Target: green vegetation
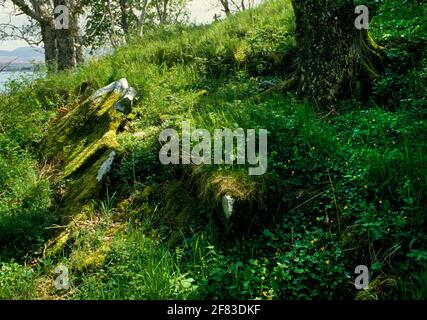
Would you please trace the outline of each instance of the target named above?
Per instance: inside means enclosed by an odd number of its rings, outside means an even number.
[[[425,26],[426,7],[411,2],[391,15],[389,8],[391,1],[384,1],[372,23],[371,34],[386,50],[385,68],[367,100],[342,100],[336,113],[318,114],[313,106],[280,89],[283,80],[295,64],[294,16],[289,0],[271,0],[257,8],[240,13],[209,26],[181,27],[150,33],[106,57],[94,60],[72,73],[60,73],[29,83],[24,80],[11,83],[0,99],[0,299],[378,299],[427,299],[427,231],[426,218],[427,168],[426,164],[427,138],[427,75]],[[263,177],[247,176],[246,166],[162,166],[158,160],[159,134],[165,127],[180,130],[181,120],[188,120],[196,127],[212,131],[223,128],[268,128],[268,171]],[[120,155],[101,191],[87,194],[77,211],[64,204],[70,185],[76,190],[84,190],[84,180],[70,173],[88,169],[83,147],[101,138],[105,132],[86,130],[67,132],[67,123],[85,121],[78,116],[90,114],[82,100],[97,89],[124,77],[141,95],[121,125],[114,123]],[[54,287],[54,268],[62,263],[70,269],[71,290],[62,292]],[[354,267],[367,264],[371,272],[370,290],[357,291],[354,287]],[[236,213],[226,224],[220,219],[221,197],[227,193],[236,199]],[[95,128],[112,129],[96,119],[89,122]],[[63,145],[61,137],[69,138]],[[408,24],[408,16],[415,25]]]

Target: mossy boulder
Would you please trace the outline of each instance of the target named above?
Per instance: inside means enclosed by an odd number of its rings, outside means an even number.
[[[205,204],[215,203],[216,208],[219,218],[226,228],[241,227],[244,229],[246,225],[250,225],[255,218],[255,214],[250,213],[257,213],[263,205],[262,202],[265,187],[261,182],[246,174],[245,170],[214,170],[200,166],[194,166],[191,173],[192,181],[194,181],[197,189],[198,197]]]
[[[97,197],[104,178],[114,161],[116,155],[120,155],[122,149],[117,141],[116,136],[126,118],[118,111],[129,110],[130,103],[136,95],[136,91],[128,85],[126,79],[122,79],[97,91],[90,97],[82,103],[78,105],[65,115],[58,119],[52,124],[40,146],[40,153],[42,159],[56,166],[59,170],[58,181],[66,181],[65,191],[62,200],[61,207],[66,215],[76,215],[89,200]]]

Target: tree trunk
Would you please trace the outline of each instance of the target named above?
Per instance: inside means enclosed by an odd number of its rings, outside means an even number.
[[[78,19],[85,4],[84,1],[55,0],[43,1],[38,1],[11,0],[22,12],[39,23],[41,31],[42,39],[45,49],[45,62],[50,73],[59,70],[72,69],[76,67],[77,63],[83,62],[83,41]],[[67,13],[61,11],[61,16],[55,17],[53,8],[57,8],[59,6],[64,6],[68,9]],[[63,28],[57,27],[56,22],[57,17],[64,24],[59,23]],[[68,24],[64,21],[68,18]]]
[[[138,35],[142,37],[144,33],[144,27],[146,18],[146,14],[147,10],[148,0],[143,0],[142,4],[141,13],[138,19]]]
[[[74,41],[75,45],[75,51],[76,65],[80,65],[84,63],[84,48],[83,31],[82,31],[78,20],[78,16],[74,16],[73,21],[72,19]]]
[[[158,0],[154,2],[157,13],[158,18],[159,20],[159,24],[162,25],[166,24],[168,15],[168,8],[169,0]]]
[[[61,28],[56,29],[56,39],[58,55],[57,56],[57,64],[58,70],[64,70],[73,69],[77,66],[76,53],[76,49],[75,38],[77,37],[75,27],[77,23],[77,18],[70,9],[69,16],[69,20],[68,27],[60,29]],[[61,5],[66,7],[68,4],[66,0],[54,0],[54,6],[56,7]]]
[[[168,15],[169,14],[168,11],[168,6],[169,0],[163,0],[163,12],[162,17],[161,24],[166,24]]]
[[[120,0],[120,4],[121,20],[121,25],[122,29],[126,36],[127,33],[128,34],[129,29],[128,14],[128,6],[127,1],[129,0]]]
[[[356,18],[354,2],[350,0],[337,1],[333,0],[292,0],[296,18],[296,39],[299,51],[299,64],[296,77],[299,94],[313,102],[320,108],[329,108],[334,106],[338,99],[354,96],[358,88],[368,88],[372,79],[378,76],[377,70],[381,65],[381,48],[375,44],[366,30],[357,30],[354,23]]]
[[[58,70],[64,70],[73,69],[77,66],[76,53],[76,48],[75,39],[71,29],[57,29],[56,32],[57,43],[58,53],[57,66],[58,64]]]
[[[109,34],[110,38],[110,41],[113,47],[115,48],[119,47],[119,40],[116,32],[115,17],[113,8],[111,0],[107,0],[107,7],[108,13],[110,20],[110,30]]]
[[[42,40],[44,44],[45,58],[45,62],[48,70],[53,72],[56,71],[57,63],[57,48],[56,43],[55,26],[53,20],[49,22],[44,21],[40,23],[42,35]]]
[[[228,16],[232,13],[231,12],[228,0],[220,0],[221,4],[223,7],[223,11],[225,12],[226,16]]]

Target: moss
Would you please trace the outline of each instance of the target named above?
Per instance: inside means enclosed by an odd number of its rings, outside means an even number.
[[[81,236],[75,239],[76,244],[69,258],[69,262],[71,263],[71,267],[76,271],[81,272],[102,267],[107,257],[111,250],[111,246],[116,235],[119,233],[123,232],[126,227],[124,224],[118,223],[111,223],[102,218],[98,220],[98,225],[95,221],[89,220],[83,221],[78,224],[80,229],[86,231],[81,233]],[[105,230],[105,223],[109,223]]]
[[[180,181],[171,181],[165,189],[165,198],[166,202],[163,211],[163,221],[170,227],[170,236],[169,245],[173,247],[176,245],[183,233],[183,232],[188,231],[188,225],[193,213],[197,212],[197,199],[194,198],[189,190],[182,185]]]
[[[84,166],[84,165],[90,158],[95,156],[99,151],[104,150],[119,149],[119,146],[115,138],[116,136],[116,132],[112,130],[103,135],[98,141],[95,141],[87,147],[82,150],[75,154],[75,157],[71,157],[71,161],[65,166],[64,171],[64,177],[70,176],[72,174],[77,171]]]
[[[82,171],[71,180],[68,185],[67,192],[63,200],[63,210],[65,214],[73,215],[80,210],[83,205],[87,203],[92,199],[97,198],[101,189],[102,185],[98,182],[96,178],[100,167],[108,158],[109,152],[103,152],[96,162],[91,164],[91,166]]]
[[[117,204],[117,208],[116,209],[119,214],[121,214],[127,212],[129,208],[132,204],[132,199],[128,198],[128,199],[123,200]]]
[[[72,266],[78,271],[82,272],[83,271],[101,267],[104,263],[107,256],[110,251],[110,243],[104,242],[100,247],[93,251],[80,250],[74,251],[70,258],[72,262]]]
[[[254,179],[249,176],[242,170],[222,170],[214,171],[206,169],[201,166],[194,166],[191,174],[193,181],[195,181],[198,186],[198,195],[201,200],[210,202],[213,197],[218,202],[220,201],[223,195],[228,195],[240,201],[250,201],[256,199],[256,191],[259,187]]]
[[[51,256],[55,256],[67,249],[66,248],[68,244],[69,244],[79,236],[80,229],[78,228],[79,222],[87,220],[86,211],[87,207],[84,207],[79,214],[78,213],[66,227],[65,230],[60,233],[48,243],[45,247],[44,256],[46,257]]]
[[[364,31],[361,35],[362,39],[361,40],[361,51],[363,56],[362,59],[362,66],[367,75],[372,79],[378,79],[380,76],[379,72],[381,69],[383,57],[385,50],[384,48],[377,44],[367,31]]]
[[[76,216],[75,215],[63,230],[45,246],[44,257],[54,257],[60,255],[68,255],[71,247],[72,249],[70,256],[72,263],[72,267],[80,271],[88,268],[102,265],[102,264],[110,249],[111,243],[117,233],[122,232],[126,228],[126,224],[120,223],[114,223],[101,216],[94,218],[92,205],[85,205]],[[90,237],[87,235],[94,235],[96,245],[76,249],[76,243],[90,243]],[[94,233],[101,230],[103,234],[102,240]],[[103,229],[107,223],[107,229]]]
[[[70,234],[71,234],[70,230],[67,230],[63,232],[57,237],[49,244],[47,245],[49,246],[45,252],[45,256],[55,256],[61,252],[62,251],[63,251],[66,245],[70,239]]]
[[[60,206],[64,214],[72,216],[79,212],[90,199],[96,198],[102,185],[96,179],[99,169],[108,158],[109,154],[113,150],[120,154],[122,150],[116,139],[116,135],[124,119],[113,107],[120,97],[117,93],[112,92],[94,101],[88,99],[64,116],[53,123],[41,144],[40,153],[43,160],[56,165],[60,172],[57,180],[68,181],[65,195]]]
[[[391,298],[386,295],[391,292],[391,288],[395,287],[397,283],[395,279],[382,276],[380,276],[369,283],[369,288],[361,290],[356,296],[354,300],[373,300],[386,299]]]
[[[122,117],[113,108],[114,103],[120,98],[117,94],[113,93],[96,103],[88,99],[78,107],[74,109],[51,127],[41,145],[41,153],[43,158],[48,161],[56,160],[55,162],[60,164],[64,177],[71,175],[85,164],[92,157],[100,150],[104,148],[115,148],[119,145],[115,139],[115,135],[122,122]]]

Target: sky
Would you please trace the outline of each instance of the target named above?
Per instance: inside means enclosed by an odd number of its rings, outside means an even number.
[[[215,14],[221,14],[221,11],[219,7],[214,5],[219,2],[216,0],[192,0],[189,6],[190,18],[190,22],[201,23],[208,23],[212,21]],[[25,24],[26,20],[25,15],[14,16],[10,17],[10,13],[12,9],[11,1],[6,1],[7,5],[4,7],[0,6],[0,23],[8,23],[9,21],[14,25],[19,26]],[[0,50],[13,50],[19,47],[28,47],[28,45],[25,41],[21,40],[15,40],[13,41],[0,41]]]
[[[10,23],[14,25],[19,26],[25,23],[27,20],[24,15],[16,16],[11,16],[10,13],[12,10],[11,0],[6,2],[6,7],[0,6],[0,23]],[[15,40],[11,41],[0,41],[0,50],[12,50],[18,47],[23,47],[28,46],[26,42],[25,41]]]

